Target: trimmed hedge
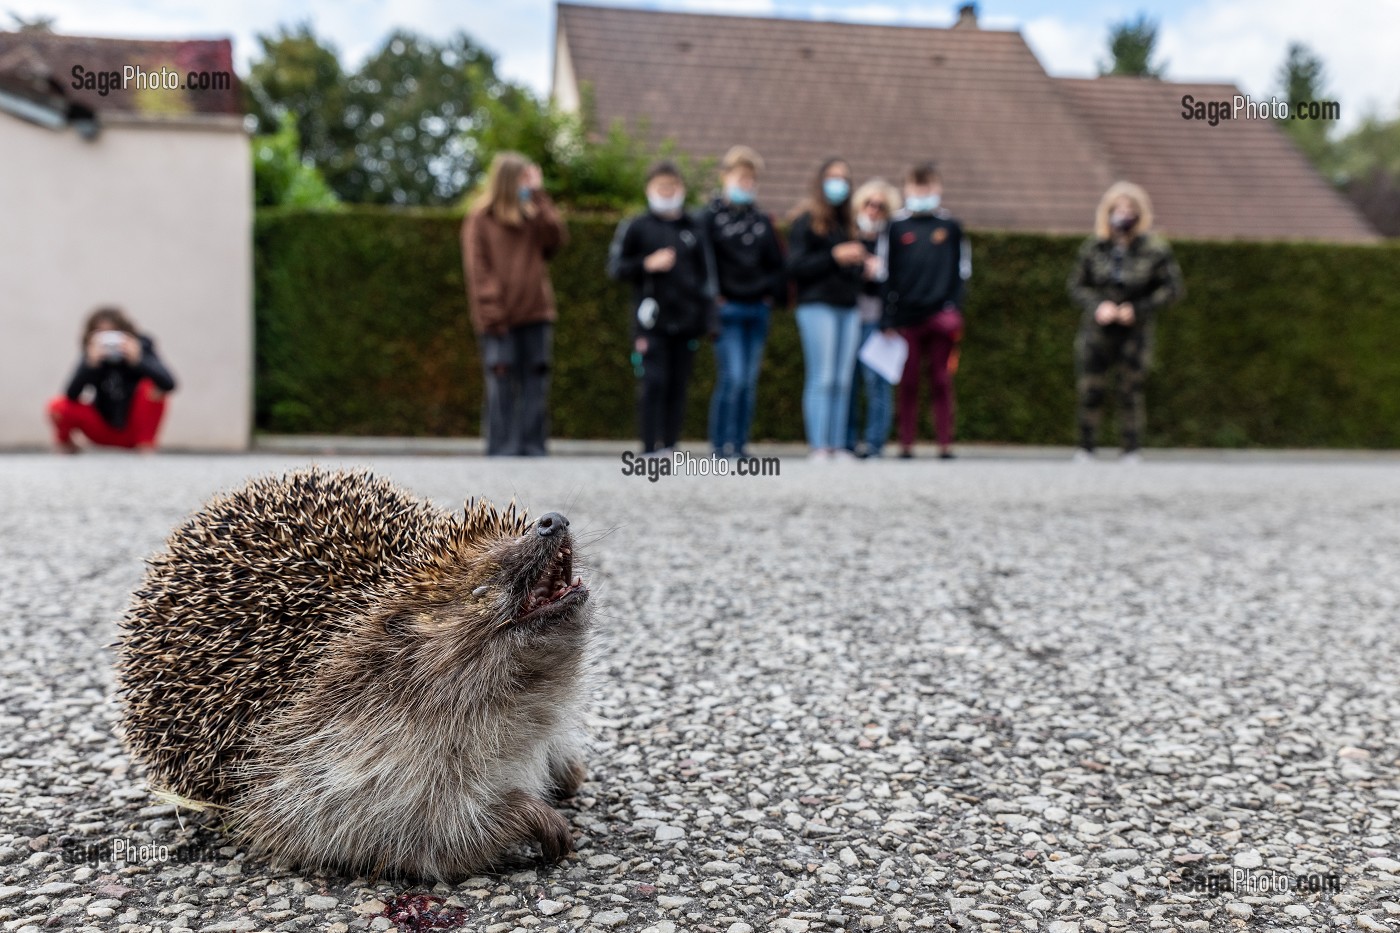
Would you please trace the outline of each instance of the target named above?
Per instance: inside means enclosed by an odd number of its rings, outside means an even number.
[[[1400,447],[1400,246],[1175,241],[1189,296],[1164,314],[1159,326],[1155,370],[1148,384],[1148,443],[1158,446]],[[459,214],[355,209],[334,213],[260,210],[255,224],[256,423],[264,432],[366,435],[457,436],[480,433],[482,377],[467,310],[459,241]],[[958,385],[958,435],[963,440],[1056,444],[1074,442],[1072,342],[1079,316],[1064,288],[1079,238],[985,232],[973,233],[974,269]],[[606,279],[602,269],[615,218],[573,218],[570,244],[552,265],[559,305],[550,433],[559,437],[633,439],[636,381],[630,363],[627,290]],[[791,311],[778,311],[765,356],[753,435],[758,439],[801,440],[802,355]],[[702,439],[714,375],[713,354],[702,346],[691,391],[686,436]]]

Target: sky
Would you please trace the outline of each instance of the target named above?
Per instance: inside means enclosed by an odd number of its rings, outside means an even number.
[[[1277,73],[1291,41],[1305,41],[1325,61],[1328,98],[1342,102],[1341,130],[1349,129],[1367,112],[1389,117],[1400,112],[1400,0],[1064,0],[1060,2],[985,0],[977,5],[984,28],[1019,29],[1047,71],[1055,76],[1092,76],[1104,55],[1109,25],[1144,13],[1159,22],[1158,61],[1165,63],[1167,79],[1228,81],[1255,97],[1267,98],[1278,89]],[[257,53],[256,35],[308,20],[318,35],[333,44],[352,67],[370,53],[394,26],[441,38],[462,29],[495,54],[501,74],[548,94],[555,27],[553,0],[243,0],[234,3],[182,0],[13,0],[2,7],[23,17],[52,16],[59,33],[137,37],[232,37],[240,72]],[[608,0],[607,5],[680,11],[794,17],[871,23],[946,26],[956,18],[957,0]]]

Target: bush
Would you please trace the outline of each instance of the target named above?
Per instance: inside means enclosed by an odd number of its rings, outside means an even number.
[[[299,154],[300,143],[295,121],[290,114],[283,114],[277,131],[267,135],[254,136],[251,143],[254,175],[254,204],[259,207],[283,206],[288,207],[333,209],[340,203],[313,164],[303,162]]]
[[[1188,299],[1164,313],[1158,332],[1156,368],[1148,384],[1148,442],[1157,446],[1400,447],[1400,360],[1391,347],[1400,322],[1400,247],[1181,241],[1174,244],[1188,287]],[[257,352],[257,427],[268,432],[433,436],[479,435],[483,382],[467,311],[459,242],[460,214],[444,211],[402,212],[353,207],[337,214],[274,209],[259,212],[255,233]],[[974,270],[958,386],[960,439],[1043,444],[1074,443],[1072,339],[1079,315],[1066,296],[1065,284],[1079,240],[1073,237],[973,232]],[[602,269],[615,218],[577,217],[570,220],[571,241],[551,267],[560,310],[551,401],[552,434],[557,437],[630,439],[635,437],[635,382],[629,362],[629,304],[625,288],[606,279]],[[793,316],[777,311],[760,381],[755,439],[801,440],[802,359]],[[702,346],[690,398],[686,437],[703,438],[714,373],[712,352]]]

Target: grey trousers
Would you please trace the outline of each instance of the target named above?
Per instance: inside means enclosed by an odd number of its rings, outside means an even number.
[[[503,336],[481,335],[479,339],[485,379],[485,396],[483,426],[488,456],[545,456],[548,425],[547,403],[552,356],[553,324],[542,322],[513,328]]]

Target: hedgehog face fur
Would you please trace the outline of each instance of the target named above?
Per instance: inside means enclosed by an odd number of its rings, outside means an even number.
[[[566,518],[553,512],[536,521],[474,501],[461,516],[451,516],[368,474],[310,470],[260,479],[212,501],[171,534],[166,553],[156,557],[122,624],[117,663],[125,744],[149,768],[151,782],[183,797],[226,808],[230,830],[250,845],[304,867],[454,879],[482,869],[515,845],[536,843],[552,861],[573,848],[568,824],[549,802],[572,795],[583,778],[581,720],[591,624],[588,589],[574,572],[574,546]]]

